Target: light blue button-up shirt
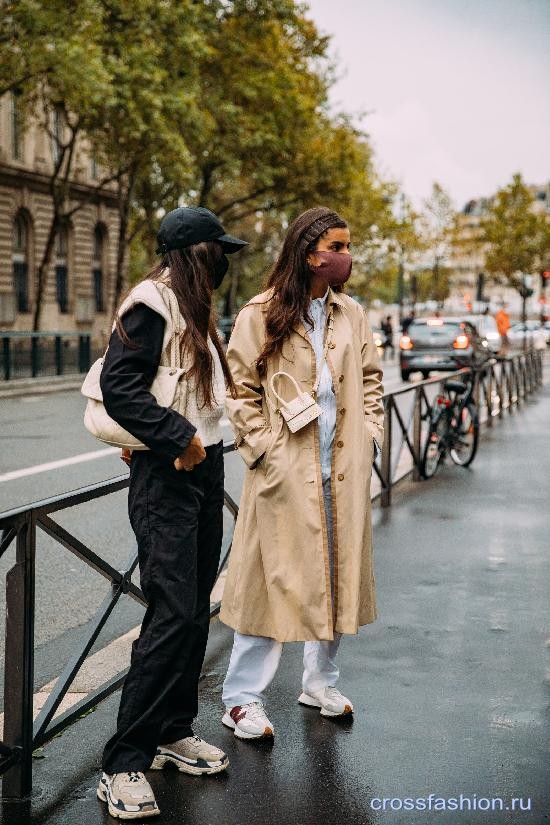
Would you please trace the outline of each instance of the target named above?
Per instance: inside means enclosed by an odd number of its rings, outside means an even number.
[[[321,410],[321,414],[318,419],[322,480],[327,481],[331,476],[332,448],[336,427],[336,398],[333,388],[331,373],[326,360],[321,368],[325,341],[324,342],[327,319],[327,308],[328,288],[324,297],[310,300],[309,313],[313,321],[313,328],[304,319],[304,324],[316,355],[317,373],[322,370],[316,399]]]

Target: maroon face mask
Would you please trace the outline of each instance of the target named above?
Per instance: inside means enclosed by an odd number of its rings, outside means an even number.
[[[325,276],[331,285],[343,284],[349,279],[352,268],[352,257],[348,254],[326,251],[315,251],[315,255],[321,258],[321,263],[317,265],[308,264],[309,268],[314,274]]]

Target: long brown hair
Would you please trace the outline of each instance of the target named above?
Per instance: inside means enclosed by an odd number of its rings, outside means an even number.
[[[316,207],[306,211],[296,218],[289,228],[280,254],[267,280],[267,287],[273,290],[266,313],[266,342],[256,362],[258,370],[262,374],[266,371],[268,358],[281,350],[284,341],[303,318],[310,324],[309,312],[311,272],[307,263],[307,257],[314,249],[319,239],[331,228],[347,228],[347,223],[334,211],[326,207]],[[340,291],[342,287],[334,287],[335,291]]]
[[[172,250],[164,254],[160,263],[149,272],[143,280],[164,280],[168,275],[168,282],[177,299],[180,311],[185,321],[185,329],[181,343],[182,353],[193,353],[192,364],[187,375],[197,385],[199,405],[212,407],[214,403],[214,380],[213,357],[208,346],[208,336],[210,336],[220,358],[227,388],[234,398],[236,394],[236,389],[219,336],[216,322],[217,318],[212,302],[213,285],[212,276],[217,263],[224,254],[221,244],[215,241],[204,241],[182,249]],[[116,328],[120,337],[127,345],[132,346],[117,311],[116,318]]]

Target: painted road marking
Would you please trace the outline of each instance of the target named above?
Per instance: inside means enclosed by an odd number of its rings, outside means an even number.
[[[80,454],[66,458],[13,471],[0,475],[0,483],[2,483],[29,476],[72,465],[103,458],[120,452],[119,448],[113,447]]]

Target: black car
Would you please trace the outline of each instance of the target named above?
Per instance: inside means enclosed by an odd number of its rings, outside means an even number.
[[[463,367],[478,366],[489,357],[487,341],[480,336],[474,325],[466,318],[431,318],[415,319],[400,340],[400,366],[402,380],[406,381],[412,372],[421,371],[424,378],[428,377],[431,370],[444,371],[454,371]]]

